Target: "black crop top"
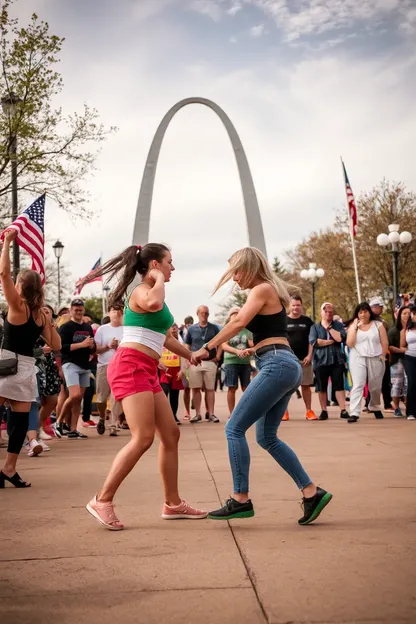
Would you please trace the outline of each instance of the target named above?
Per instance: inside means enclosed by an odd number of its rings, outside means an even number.
[[[256,314],[246,327],[253,335],[253,341],[255,345],[268,338],[277,337],[288,338],[287,323],[287,316],[285,308],[283,308],[279,313],[269,314]]]
[[[36,342],[45,327],[37,325],[31,313],[28,319],[24,324],[18,325],[14,325],[9,322],[7,317],[5,320],[4,325],[3,341],[2,348],[17,354],[25,356],[33,357],[33,350]]]

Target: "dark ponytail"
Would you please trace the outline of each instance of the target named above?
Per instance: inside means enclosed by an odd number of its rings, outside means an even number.
[[[154,260],[161,262],[168,251],[169,253],[169,248],[162,244],[154,243],[148,243],[142,247],[134,245],[128,247],[122,253],[108,261],[101,267],[88,276],[88,278],[84,281],[84,285],[101,276],[108,276],[107,283],[117,276],[117,283],[114,289],[109,296],[109,305],[124,302],[127,290],[129,286],[134,280],[137,274],[144,276],[148,271],[149,263]]]

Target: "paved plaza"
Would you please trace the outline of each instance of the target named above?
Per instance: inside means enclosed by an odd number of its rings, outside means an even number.
[[[134,624],[235,624],[414,623],[416,619],[416,423],[391,418],[379,422],[366,414],[355,426],[340,420],[338,410],[331,408],[329,422],[305,422],[302,401],[294,398],[291,403],[291,420],[280,427],[281,437],[295,448],[312,478],[334,494],[333,501],[315,525],[299,528],[300,500],[293,482],[254,441],[254,431],[249,432],[252,460],[251,488],[256,511],[254,519],[227,522],[203,521],[163,521],[160,517],[162,499],[155,444],[121,488],[118,498],[119,514],[128,529],[115,533],[101,528],[86,512],[85,505],[100,485],[114,455],[129,435],[125,430],[118,438],[99,438],[93,430],[88,441],[53,440],[51,452],[37,458],[22,457],[19,468],[23,477],[34,482],[30,490],[0,490],[0,622],[7,624]],[[180,449],[180,479],[182,495],[198,507],[217,508],[232,490],[223,428],[225,420],[225,393],[216,393],[222,424],[182,425]]]

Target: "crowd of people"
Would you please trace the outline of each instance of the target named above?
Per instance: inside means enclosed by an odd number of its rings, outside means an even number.
[[[332,302],[322,303],[320,321],[316,323],[303,313],[303,299],[272,273],[266,260],[258,250],[246,248],[233,255],[217,289],[231,279],[250,292],[243,307],[230,309],[224,328],[209,321],[209,308],[202,304],[196,311],[198,322],[189,316],[179,328],[165,302],[165,286],[174,271],[170,250],[163,245],[132,246],[97,270],[93,277],[119,278],[110,300],[108,314],[99,325],[86,316],[84,302],[77,298],[56,314],[45,302],[40,276],[34,271],[22,271],[14,285],[10,272],[9,247],[16,233],[6,231],[0,262],[0,276],[9,311],[4,322],[0,370],[1,433],[7,429],[8,443],[0,436],[0,446],[7,446],[6,460],[0,474],[0,489],[8,481],[16,487],[30,487],[15,470],[19,454],[24,446],[31,457],[50,450],[47,443],[52,437],[82,440],[88,437],[81,429],[96,428],[99,435],[117,437],[119,428],[130,429],[130,441],[117,455],[102,488],[87,505],[88,512],[107,528],[120,531],[124,526],[114,513],[113,499],[121,483],[152,444],[156,433],[160,439],[159,463],[165,495],[162,515],[163,519],[190,518],[228,519],[255,515],[249,495],[249,451],[245,436],[247,429],[255,423],[257,442],[283,467],[303,494],[304,515],[298,523],[310,524],[331,500],[331,494],[314,484],[291,449],[276,436],[281,420],[289,420],[288,405],[291,397],[300,387],[308,421],[328,419],[328,405],[332,402],[339,406],[340,417],[353,424],[359,420],[363,406],[379,420],[384,417],[380,399],[383,395],[384,411],[394,410],[394,417],[403,417],[402,402],[409,420],[416,420],[416,305],[406,305],[397,310],[395,326],[388,331],[382,316],[383,300],[376,298],[358,305],[351,320],[344,322],[336,314]],[[185,410],[183,421],[220,423],[215,413],[215,388],[223,370],[229,413],[226,432],[234,484],[233,495],[221,509],[209,512],[197,509],[178,495],[178,452],[181,391]],[[312,407],[312,389],[317,391],[321,410],[318,417]],[[126,295],[137,273],[142,277],[139,285]],[[91,418],[94,397],[98,420]],[[235,397],[240,386],[242,393],[238,403]]]

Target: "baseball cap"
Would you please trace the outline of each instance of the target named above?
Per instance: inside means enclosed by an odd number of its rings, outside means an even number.
[[[232,307],[229,312],[228,315],[228,319],[234,314],[235,314],[239,313],[240,309],[239,307]]]
[[[373,297],[369,302],[370,307],[377,306],[383,307],[386,305],[381,297]]]
[[[71,307],[81,307],[79,306],[85,307],[84,301],[82,299],[76,298],[71,301]]]

